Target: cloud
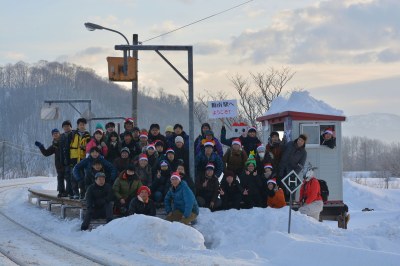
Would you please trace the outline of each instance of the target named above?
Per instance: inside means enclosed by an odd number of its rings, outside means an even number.
[[[255,63],[264,63],[271,60],[277,60],[297,64],[318,62],[331,63],[345,63],[386,62],[400,61],[399,52],[390,48],[400,46],[400,22],[397,18],[400,7],[400,1],[390,0],[354,0],[340,1],[333,0],[320,2],[316,5],[301,9],[280,12],[274,18],[272,24],[265,28],[250,31],[246,31],[232,39],[231,49],[236,52],[241,52],[244,58]]]
[[[216,54],[223,50],[227,47],[226,43],[218,40],[212,40],[208,41],[195,44],[194,47],[194,52],[199,55],[207,55]]]

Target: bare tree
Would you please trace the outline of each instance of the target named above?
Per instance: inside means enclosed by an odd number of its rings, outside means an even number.
[[[245,78],[238,74],[235,76],[229,78],[238,94],[239,94],[239,103],[242,111],[248,122],[254,125],[256,124],[256,118],[262,116],[270,107],[273,100],[281,94],[286,85],[293,77],[295,73],[289,67],[284,67],[279,70],[271,67],[267,73],[250,73],[251,78]]]

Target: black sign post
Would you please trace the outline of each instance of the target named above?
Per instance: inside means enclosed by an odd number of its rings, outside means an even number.
[[[293,202],[293,194],[300,188],[302,184],[302,180],[293,169],[291,172],[282,179],[282,182],[287,189],[290,193],[289,212],[288,231],[289,235],[290,234],[291,220],[291,214]]]

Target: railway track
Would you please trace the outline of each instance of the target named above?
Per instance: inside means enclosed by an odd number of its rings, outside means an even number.
[[[8,215],[3,209],[7,203],[6,194],[15,189],[28,188],[28,185],[37,184],[48,182],[49,181],[36,181],[17,184],[0,186],[0,253],[10,261],[8,265],[97,265],[113,265],[113,263],[105,262],[100,259],[91,256],[73,248],[65,245],[53,239],[48,238],[39,232],[37,232],[26,226],[20,221],[18,221]],[[27,246],[32,247],[27,251]]]

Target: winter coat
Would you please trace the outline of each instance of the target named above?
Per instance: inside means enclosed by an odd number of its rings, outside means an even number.
[[[223,157],[223,161],[225,165],[225,168],[232,171],[237,175],[241,174],[244,169],[246,161],[247,161],[248,157],[245,151],[241,149],[242,150],[237,151],[233,151],[232,148],[228,148]]]
[[[45,149],[44,146],[40,146],[39,148],[42,154],[47,157],[53,155],[54,153],[54,160],[57,173],[62,173],[64,168],[64,166],[61,160],[62,156],[61,158],[60,144],[59,141],[53,140],[52,145]]]
[[[167,147],[172,149],[175,143],[175,138],[179,135],[177,135],[173,132],[167,139]],[[188,151],[189,149],[189,136],[184,132],[186,131],[182,131],[182,133],[178,136],[181,136],[183,138],[184,142],[184,146]]]
[[[201,176],[204,175],[206,165],[209,163],[213,163],[215,167],[214,170],[214,174],[218,177],[220,177],[224,169],[223,163],[221,158],[214,152],[208,158],[205,154],[205,152],[202,152],[196,156],[195,161],[195,167],[197,175],[197,176]]]
[[[166,213],[168,214],[175,210],[178,210],[182,212],[184,217],[187,218],[193,213],[197,215],[199,214],[199,207],[193,193],[190,189],[185,181],[181,181],[179,185],[175,188],[176,187],[171,187],[166,195],[164,200],[165,208]]]
[[[105,157],[106,157],[108,153],[108,149],[107,145],[103,146],[101,146],[101,144],[103,141],[102,139],[99,143],[95,138],[91,138],[89,142],[87,143],[86,148],[86,154],[88,154],[90,153],[90,149],[97,146],[100,150],[102,155]]]
[[[70,145],[72,140],[73,132],[71,131],[69,132],[65,132],[61,134],[60,139],[59,148],[60,156],[60,160],[64,167],[65,166],[69,166],[71,165],[70,154]]]
[[[88,142],[89,142],[91,137],[88,131],[82,132],[78,131],[80,130],[76,130],[72,132],[72,137],[70,145],[70,158],[73,163],[74,164],[78,163],[82,160],[86,158],[86,146]]]
[[[224,191],[224,195],[220,195],[220,197],[222,201],[222,206],[224,206],[228,205],[227,202],[234,202],[236,201],[240,203],[243,189],[242,189],[240,184],[235,178],[231,184],[230,184],[224,179],[223,178],[220,185],[220,189]]]
[[[95,183],[94,183],[87,188],[85,199],[86,199],[86,204],[88,209],[101,209],[107,204],[111,202],[113,196],[112,189],[110,184],[106,183],[102,186],[100,186]]]
[[[153,201],[154,200],[148,199],[147,203],[146,201],[145,203],[142,198],[139,196],[137,196],[130,201],[129,208],[129,213],[130,215],[135,214],[141,214],[151,216],[156,216],[156,207]]]
[[[197,145],[196,147],[195,154],[197,154],[204,150],[204,144],[207,142],[212,142],[214,145],[214,152],[216,152],[222,159],[223,155],[223,149],[221,144],[219,140],[215,137],[212,137],[214,138],[210,141],[205,138],[201,139]]]
[[[104,157],[100,156],[96,159],[95,159],[90,156],[89,157],[82,160],[77,164],[75,166],[73,169],[73,173],[75,180],[79,181],[83,180],[82,171],[87,172],[85,171],[90,171],[91,168],[94,160],[99,160],[103,166],[104,169],[106,173],[106,180],[107,182],[112,184],[114,181],[117,175],[117,170],[111,163],[104,159]]]
[[[105,142],[108,148],[108,151],[107,156],[104,157],[110,162],[113,163],[116,158],[120,157],[120,155],[121,143],[117,141],[113,143],[112,144],[110,140]]]
[[[122,141],[121,145],[121,149],[125,147],[127,147],[128,148],[130,152],[129,157],[133,159],[134,158],[141,153],[141,149],[139,145],[135,142],[133,140],[129,143],[124,142],[126,141]]]
[[[206,202],[207,203],[214,202],[214,204],[217,200],[219,193],[219,185],[218,178],[215,176],[208,178],[203,175],[202,177],[197,179],[195,183],[196,191],[196,196],[199,196],[203,198]],[[207,183],[206,187],[203,187],[203,183],[207,180]]]
[[[159,178],[157,175],[157,171],[160,169],[157,169],[153,178],[153,182],[151,187],[151,191],[154,196],[154,193],[158,191],[162,193],[163,196],[165,196],[169,189],[171,185],[170,179],[171,173],[171,171],[169,170],[164,171],[160,170],[160,172],[161,176]]]
[[[181,176],[181,180],[186,182],[187,184],[194,194],[196,194],[195,191],[196,191],[195,188],[195,184],[191,177],[189,175],[185,174],[180,174]]]
[[[158,163],[159,155],[157,152],[157,151],[152,155],[150,157],[148,153],[146,153],[148,157],[148,162],[149,166],[153,169],[155,168],[157,163]]]
[[[181,148],[179,148],[174,145],[173,150],[174,148],[175,155],[175,159],[178,160],[182,160],[182,161],[184,164],[185,170],[188,172],[190,172],[189,167],[189,152],[184,146]]]
[[[281,143],[268,143],[266,146],[266,153],[268,153],[271,159],[271,163],[273,167],[273,171],[277,173],[279,172],[279,167],[282,156],[283,146],[284,146],[282,141]]]
[[[249,195],[259,195],[259,179],[262,179],[258,176],[260,175],[253,175],[254,172],[250,172],[249,176],[248,174],[247,176],[246,171],[243,171],[241,175],[239,176],[241,188],[242,188],[242,193],[246,188],[248,191]]]
[[[315,201],[317,201],[322,200],[319,181],[314,177],[312,177],[308,180],[304,180],[300,189],[300,196],[299,198],[300,202],[304,202],[305,204],[309,204]]]
[[[263,173],[264,173],[264,165],[267,163],[271,163],[272,165],[272,159],[270,157],[269,153],[266,152],[263,158],[260,157],[258,153],[256,153],[255,158],[256,162],[256,166],[257,170],[260,175]],[[276,169],[272,169],[273,171]]]
[[[132,176],[128,176],[125,169],[125,171],[121,172],[119,176],[115,181],[112,188],[114,193],[115,198],[119,201],[119,200],[124,199],[131,199],[136,196],[138,188],[139,188],[143,185],[142,184],[139,179],[135,174]]]
[[[152,184],[152,170],[150,166],[149,165],[145,165],[147,166],[143,168],[138,164],[135,168],[135,173],[139,178],[143,185],[150,187]]]
[[[165,144],[167,141],[166,137],[160,133],[157,135],[156,136],[152,135],[150,131],[149,130],[148,137],[148,142],[150,143],[154,143],[158,140],[160,140]]]
[[[333,137],[328,140],[325,140],[322,134],[320,137],[320,145],[324,145],[332,149],[335,148],[336,144],[336,138]]]
[[[123,171],[127,169],[128,165],[133,164],[134,164],[134,160],[129,157],[127,158],[123,158],[119,157],[114,160],[113,165],[117,170],[117,175],[118,175]]]
[[[284,193],[283,190],[279,188],[275,191],[274,191],[275,193],[270,194],[267,199],[267,206],[273,208],[281,208],[287,205],[286,204]]]
[[[307,151],[305,150],[305,146],[304,144],[301,148],[297,146],[297,141],[298,139],[294,140],[296,141],[291,141],[286,144],[283,153],[282,159],[280,163],[280,167],[279,176],[281,178],[285,177],[290,171],[295,170],[296,173],[299,173],[302,169],[305,163],[307,156]]]

